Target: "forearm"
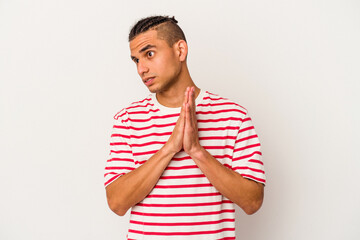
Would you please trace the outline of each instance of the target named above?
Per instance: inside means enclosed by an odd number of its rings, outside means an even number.
[[[221,194],[229,199],[240,207],[248,214],[253,214],[261,207],[263,199],[263,184],[247,179],[243,177],[238,173],[228,168],[223,165],[217,160],[207,151],[203,147],[191,155],[192,158],[208,179],[211,183]]]
[[[165,145],[156,153],[142,165],[134,170],[120,177],[106,187],[106,191],[108,203],[112,211],[119,215],[124,215],[128,209],[144,199],[151,191],[154,187],[175,153],[168,150],[167,145]]]

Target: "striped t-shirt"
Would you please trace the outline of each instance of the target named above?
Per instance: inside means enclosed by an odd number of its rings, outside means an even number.
[[[182,150],[174,156],[153,189],[147,197],[133,207],[131,211],[128,235],[128,239],[194,239],[198,240],[227,239],[235,239],[235,211],[234,204],[216,190],[190,157]],[[230,100],[211,93],[202,89],[196,100],[196,111],[200,144],[215,158],[225,166],[239,173],[244,177],[265,184],[264,166],[261,159],[260,142],[246,109]],[[172,132],[180,113],[180,108],[169,108],[162,105],[157,101],[155,94],[150,94],[147,98],[133,103],[116,114],[111,137],[110,154],[105,166],[105,186],[110,184],[119,177],[142,165],[166,143]]]

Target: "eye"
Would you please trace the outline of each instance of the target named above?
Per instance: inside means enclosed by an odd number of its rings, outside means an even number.
[[[154,56],[154,52],[153,51],[149,51],[148,53],[147,51],[147,56],[149,57],[153,57]]]

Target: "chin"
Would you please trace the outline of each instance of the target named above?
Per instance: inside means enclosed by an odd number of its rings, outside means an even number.
[[[152,93],[158,93],[164,91],[164,88],[160,86],[158,86],[154,84],[150,86],[149,85],[148,90]]]
[[[159,92],[159,89],[150,87],[148,89],[151,93],[155,93]]]

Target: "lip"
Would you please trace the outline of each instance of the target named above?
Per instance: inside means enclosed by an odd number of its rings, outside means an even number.
[[[155,78],[156,77],[150,77],[143,79],[144,84],[147,86],[151,85],[153,82]]]

